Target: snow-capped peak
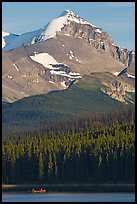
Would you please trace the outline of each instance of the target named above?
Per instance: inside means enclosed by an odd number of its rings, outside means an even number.
[[[35,31],[25,33],[19,36],[15,35],[11,35],[5,32],[3,34],[6,36],[2,38],[2,45],[3,51],[8,51],[12,49],[21,47],[32,44],[37,43],[39,43],[47,40],[47,39],[56,37],[56,33],[62,29],[65,25],[69,25],[72,21],[73,22],[80,24],[87,24],[93,27],[97,28],[95,25],[91,24],[79,16],[74,13],[74,12],[67,9],[59,16],[59,17],[51,21],[45,26]],[[10,36],[9,39],[6,37]],[[99,30],[98,31],[99,33]]]
[[[59,16],[59,17],[53,20],[46,26],[45,25],[45,29],[41,34],[38,39],[38,42],[44,41],[50,38],[52,38],[56,36],[56,32],[61,30],[64,26],[70,24],[71,22],[75,22],[79,24],[87,24],[93,26],[91,27],[96,27],[95,25],[91,24],[79,16],[75,14],[74,13],[74,12],[67,9]]]

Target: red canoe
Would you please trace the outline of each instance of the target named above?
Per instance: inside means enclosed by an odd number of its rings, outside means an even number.
[[[32,192],[35,193],[43,193],[48,192],[46,190],[41,188],[40,190],[36,190],[32,189]]]

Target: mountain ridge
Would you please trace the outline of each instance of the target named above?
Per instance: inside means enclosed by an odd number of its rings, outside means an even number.
[[[6,51],[20,47],[24,44],[24,46],[35,43],[42,42],[48,39],[56,36],[56,32],[61,30],[65,25],[69,24],[70,21],[72,21],[83,24],[88,24],[94,27],[97,27],[92,24],[89,23],[82,18],[75,14],[71,11],[67,9],[57,18],[52,20],[48,23],[48,24],[37,30],[25,33],[19,36],[19,38],[10,45],[4,47],[3,50]]]
[[[11,41],[15,40],[19,35],[7,32],[3,31],[2,32],[2,49],[6,46],[11,43]]]
[[[3,68],[2,72],[3,88],[3,100],[11,102],[31,95],[47,93],[53,90],[62,90],[69,87],[72,84],[79,78],[94,72],[101,72],[107,71],[121,77],[133,86],[134,86],[135,76],[134,74],[135,70],[135,52],[117,46],[113,41],[109,35],[100,28],[94,25],[89,23],[79,16],[68,10],[67,10],[57,18],[51,21],[44,27],[34,31],[20,35],[13,41],[14,47],[16,47],[15,41],[19,43],[20,47],[5,52],[3,49]]]

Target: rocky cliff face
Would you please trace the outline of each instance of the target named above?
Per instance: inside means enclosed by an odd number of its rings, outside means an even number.
[[[118,81],[114,80],[116,81],[112,81],[111,83],[104,82],[103,84],[107,87],[105,88],[101,88],[102,91],[107,94],[113,98],[122,102],[128,103],[127,102],[127,101],[131,101],[129,102],[134,103],[132,100],[132,98],[130,98],[130,96],[125,93],[128,92],[135,92],[135,89],[131,86],[130,85],[123,82]]]
[[[75,22],[69,22],[71,23],[63,27],[61,31],[62,31],[63,34],[72,36],[80,38],[86,41],[92,46],[94,46],[98,51],[102,52],[104,51],[115,59],[122,63],[127,67],[134,63],[135,59],[135,52],[133,51],[131,51],[125,48],[121,48],[116,45],[108,34],[109,33],[105,32],[100,28],[95,27],[87,24],[79,24]]]

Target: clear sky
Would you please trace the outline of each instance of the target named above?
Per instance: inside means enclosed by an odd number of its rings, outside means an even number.
[[[31,31],[36,30],[45,25],[51,20],[58,17],[65,9],[69,9],[89,22],[95,25],[101,27],[105,31],[109,33],[109,34],[117,45],[123,47],[130,49],[130,50],[135,49],[135,2],[2,2],[2,30],[16,34],[20,34]]]

